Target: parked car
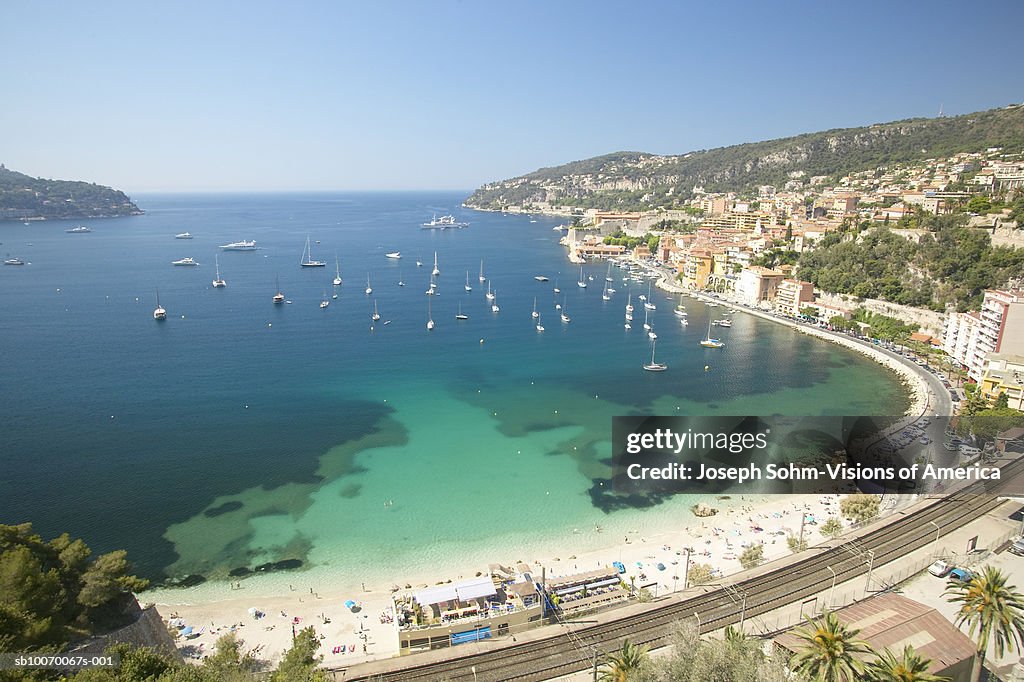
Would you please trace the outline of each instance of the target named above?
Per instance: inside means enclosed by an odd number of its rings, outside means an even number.
[[[1024,556],[1024,536],[1014,541],[1009,548],[1009,552],[1016,555],[1020,556]]]
[[[953,568],[948,574],[948,578],[950,581],[965,582],[970,582],[974,576],[970,570],[963,568]]]
[[[937,560],[927,569],[930,574],[937,577],[944,577],[952,571],[952,566],[942,560]]]

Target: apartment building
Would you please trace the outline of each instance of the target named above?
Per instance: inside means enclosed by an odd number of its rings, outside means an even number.
[[[985,367],[985,357],[991,353],[1024,355],[1024,291],[986,290],[980,312],[952,313],[948,318],[943,340],[943,349],[954,360],[967,369],[968,375],[973,381],[980,381]]]
[[[785,315],[796,316],[800,315],[800,310],[814,300],[813,283],[787,278],[780,281],[776,290],[774,306],[776,311]]]
[[[994,403],[1001,393],[1006,395],[1008,407],[1019,410],[1024,410],[1024,356],[1015,354],[997,353],[990,353],[986,358],[985,368],[979,384],[979,389],[985,398]]]

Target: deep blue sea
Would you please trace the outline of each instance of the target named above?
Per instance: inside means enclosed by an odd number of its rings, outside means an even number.
[[[467,560],[510,560],[510,548],[597,542],[577,528],[662,525],[684,506],[670,501],[653,509],[611,509],[590,494],[594,478],[606,475],[612,416],[619,414],[881,414],[902,412],[907,400],[893,375],[856,354],[739,312],[719,351],[697,345],[714,310],[685,298],[692,324],[683,328],[671,312],[678,300],[654,290],[658,359],[671,367],[658,375],[640,369],[651,353],[637,296],[648,286],[621,282],[623,271],[612,269],[617,294],[602,302],[603,262],[586,265],[589,287],[581,290],[550,217],[477,212],[459,208],[465,193],[331,194],[149,195],[135,197],[145,216],[86,221],[90,234],[66,234],[78,221],[0,223],[0,253],[25,258],[27,266],[0,266],[0,400],[2,411],[0,523],[32,522],[46,538],[64,531],[83,538],[98,552],[124,547],[143,575],[225,575],[229,569],[292,557],[353,580],[372,564],[393,573]],[[423,230],[419,224],[449,212],[470,223],[466,229]],[[441,272],[430,309],[437,328],[428,333],[428,283],[435,252]],[[494,315],[478,278],[481,262],[502,310]],[[307,235],[324,268],[298,267]],[[260,248],[252,252],[221,252],[217,245],[253,238]],[[562,323],[554,307],[556,279],[572,323]],[[622,328],[628,292],[637,308],[633,331]],[[215,254],[227,287],[212,288]],[[535,297],[546,332],[537,333],[531,315]],[[273,305],[276,278],[291,304]],[[157,289],[168,320],[153,321]],[[173,267],[170,262],[187,256],[199,267]],[[337,256],[344,285],[331,286]],[[370,321],[375,301],[383,319]],[[454,319],[460,302],[468,321]],[[174,239],[187,230],[195,239]]]

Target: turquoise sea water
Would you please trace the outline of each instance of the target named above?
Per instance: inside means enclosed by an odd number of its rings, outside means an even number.
[[[719,351],[697,345],[714,310],[686,298],[691,324],[684,329],[670,311],[677,301],[655,290],[658,359],[671,367],[662,374],[641,371],[650,353],[637,296],[648,286],[621,282],[622,271],[612,268],[616,293],[609,303],[600,299],[606,265],[588,264],[589,287],[582,290],[552,227],[560,220],[460,210],[461,193],[262,195],[160,195],[136,197],[146,216],[89,222],[91,234],[65,234],[74,222],[0,224],[0,251],[30,261],[25,267],[0,266],[0,397],[4,418],[0,486],[0,523],[32,522],[45,537],[67,530],[101,551],[124,547],[146,576],[226,575],[231,569],[290,558],[351,579],[383,573],[399,583],[407,571],[439,570],[468,562],[530,560],[536,548],[585,549],[600,543],[597,524],[606,532],[671,525],[691,501],[675,499],[646,510],[610,503],[594,481],[607,475],[612,416],[626,414],[889,414],[903,411],[907,401],[894,375],[857,355],[740,312]],[[427,333],[427,287],[435,250],[442,273],[431,310],[437,328]],[[454,213],[471,227],[441,231],[419,229],[434,214]],[[298,267],[307,234],[327,268]],[[502,311],[493,314],[478,278],[481,259]],[[344,282],[327,309],[318,307],[325,291],[331,296],[336,252]],[[219,243],[257,239],[256,252],[219,252]],[[628,291],[638,313],[632,332],[622,329]],[[556,278],[572,323],[563,324],[554,307]],[[539,334],[530,315],[535,296],[546,332]],[[292,305],[274,306],[275,276]],[[226,289],[211,287],[217,252]],[[156,288],[169,319],[153,321]],[[202,264],[195,268],[172,267],[170,262],[189,255]],[[469,321],[453,319],[460,301]],[[186,229],[196,237],[189,241],[172,238]],[[370,322],[375,299],[383,320]],[[368,274],[375,292],[364,295]]]

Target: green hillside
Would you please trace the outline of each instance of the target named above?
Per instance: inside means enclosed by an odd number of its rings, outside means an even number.
[[[81,219],[140,215],[142,211],[123,192],[93,183],[36,178],[10,170],[0,164],[0,220]]]
[[[660,156],[638,152],[619,152],[536,171],[526,175],[485,185],[465,200],[468,206],[491,209],[546,201],[563,205],[612,209],[646,209],[675,206],[691,196],[695,185],[707,192],[753,192],[758,185],[773,185],[781,189],[789,179],[806,179],[816,176],[839,177],[848,173],[998,147],[1007,151],[1024,150],[1024,106],[1015,106],[952,117],[907,120],[864,127],[833,130],[671,156]]]

